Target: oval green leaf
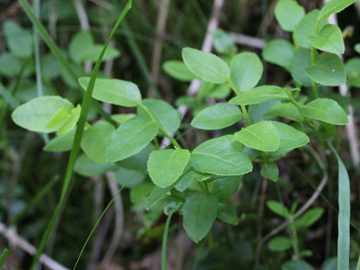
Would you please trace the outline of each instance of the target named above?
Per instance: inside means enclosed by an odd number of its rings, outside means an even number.
[[[171,60],[170,61],[166,61],[163,65],[163,68],[167,74],[176,79],[183,81],[190,81],[196,78],[196,77],[187,67],[183,61]]]
[[[243,93],[241,93],[237,96],[233,98],[229,101],[229,103],[239,105],[249,105],[258,104],[264,102],[276,100],[288,100],[288,96],[285,91],[281,88],[276,86],[259,86],[247,92]]]
[[[268,244],[268,248],[272,251],[278,252],[287,250],[288,249],[292,247],[292,243],[290,239],[286,237],[275,237],[271,239]]]
[[[309,36],[308,39],[311,45],[315,48],[319,50],[335,54],[343,54],[345,50],[344,42],[341,29],[337,26],[332,24],[328,24],[320,31],[318,35],[314,36]]]
[[[304,121],[304,117],[300,114],[299,108],[294,105],[295,104],[289,103],[279,103],[281,104],[277,104],[270,108],[269,111],[263,116],[277,116],[289,119],[295,121],[299,122],[303,122]]]
[[[295,51],[294,46],[290,43],[288,41],[279,39],[276,39],[269,42],[264,49],[262,53],[263,58],[268,62],[271,63],[281,66],[285,68],[290,69],[295,53]]]
[[[296,2],[298,1],[290,0],[280,0],[277,4],[275,8],[275,14],[276,18],[280,25],[283,30],[290,32],[294,32],[295,28],[299,22],[304,16],[305,15],[305,11],[303,7]]]

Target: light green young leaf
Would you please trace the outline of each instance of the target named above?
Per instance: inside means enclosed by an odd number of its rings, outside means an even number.
[[[182,174],[190,158],[190,153],[188,150],[178,149],[177,150],[171,149],[161,150],[153,151],[150,155],[148,163],[148,169],[150,177],[154,184],[160,187],[167,187],[175,183]]]
[[[312,47],[308,40],[308,37],[314,35],[315,31],[316,22],[320,11],[316,9],[315,9],[306,14],[298,24],[296,28],[296,33],[295,31],[296,38],[299,44],[302,48],[311,49]]]
[[[159,125],[151,120],[138,117],[132,119],[121,125],[118,129],[114,131],[109,145],[106,151],[106,161],[109,162],[119,161],[126,158],[131,156],[139,152],[146,147],[157,134],[159,130]]]
[[[3,25],[3,30],[6,37],[6,39],[7,45],[10,50],[10,52],[18,57],[25,58],[29,57],[32,55],[33,51],[33,45],[32,36],[30,32],[22,28],[19,24],[14,21],[8,20],[6,20]]]
[[[51,152],[57,152],[70,151],[72,148],[72,146],[76,130],[77,129],[74,129],[64,134],[57,136],[48,142],[43,149],[44,151]]]
[[[268,85],[270,86],[264,85],[266,86],[261,86],[254,88],[247,92],[243,93],[241,93],[237,96],[233,98],[229,101],[230,104],[243,105],[251,105],[274,100],[288,100],[288,96],[282,88],[275,86]]]
[[[239,121],[242,117],[242,114],[240,110],[237,106],[227,103],[217,103],[216,105],[206,108],[196,115],[194,119],[192,120],[191,125],[196,128],[200,129],[209,130],[215,130],[224,128],[232,125]]]
[[[303,228],[307,228],[309,227],[317,221],[321,217],[324,212],[324,209],[319,207],[315,208],[313,208],[304,213],[304,214],[294,221],[293,224],[299,229]]]
[[[290,216],[288,209],[279,202],[278,201],[268,200],[266,203],[267,207],[274,213],[282,217],[287,218]]]
[[[294,79],[300,84],[306,86],[310,86],[312,85],[312,81],[309,77],[306,72],[306,69],[312,67],[311,55],[311,51],[307,49],[300,48],[295,54],[291,67],[291,74]]]
[[[70,111],[65,108],[60,108],[58,112],[56,112],[46,125],[47,126],[45,127],[50,129],[63,124],[69,119],[71,115],[71,111]]]
[[[296,2],[298,1],[290,0],[280,0],[277,4],[275,8],[275,14],[276,18],[280,25],[282,29],[289,32],[293,32],[295,29],[300,20],[304,17],[305,13],[305,11],[303,7]]]
[[[260,172],[261,176],[262,176],[267,179],[274,181],[277,181],[279,176],[279,169],[276,163],[275,162],[271,162],[269,163],[265,163]]]
[[[214,87],[209,94],[209,96],[218,99],[224,99],[228,97],[231,92],[231,89],[228,84],[219,84]]]
[[[213,195],[195,193],[187,198],[183,206],[183,216],[184,214],[183,222],[183,226],[187,234],[191,240],[197,243],[204,238],[211,228],[214,221],[215,221],[217,214],[218,198]]]
[[[150,99],[144,99],[142,102],[151,112],[164,129],[170,134],[176,131],[177,131],[180,126],[181,120],[180,122],[180,117],[177,110],[169,104],[166,102],[162,100]],[[138,107],[137,110],[138,115],[144,118],[146,118],[150,119],[150,118],[141,107]]]
[[[48,133],[56,131],[62,126],[58,126],[60,125],[50,128],[45,127],[53,116],[55,114],[61,109],[63,108],[69,112],[73,109],[73,105],[67,100],[58,96],[44,96],[42,97],[36,98],[16,108],[12,114],[12,118],[15,123],[23,128],[36,132],[41,132]]]
[[[358,0],[331,0],[324,5],[320,12],[318,19],[318,21],[325,19],[326,19],[332,14],[338,13],[357,1]]]
[[[214,38],[214,46],[217,52],[224,54],[231,55],[236,53],[237,49],[230,35],[222,30],[220,29],[216,29],[216,30],[212,32],[212,34]]]
[[[103,79],[97,78],[95,82],[93,93],[93,98],[94,98],[100,101],[105,102],[112,104],[117,105],[128,107],[136,107],[138,102],[141,102],[141,95],[137,85],[131,82],[115,79]],[[78,80],[83,89],[86,91],[90,78],[88,77],[83,77]]]
[[[239,54],[233,58],[230,67],[231,76],[231,80],[235,87],[238,92],[245,92],[251,89],[257,85],[262,76],[263,70],[263,66],[261,61],[255,53],[245,52]]]
[[[270,63],[276,64],[283,67],[287,69],[290,69],[295,53],[295,50],[292,44],[285,40],[277,39],[270,41],[266,46],[262,52],[262,55],[265,60]]]
[[[82,51],[82,55],[81,53],[81,62],[85,61],[96,62],[103,48],[103,45],[93,45]],[[108,47],[106,50],[104,55],[102,61],[108,61],[106,60],[117,58],[119,55],[120,57],[120,53],[117,49],[110,47]]]
[[[344,42],[340,28],[337,26],[332,24],[328,24],[321,30],[317,36],[309,36],[308,39],[311,45],[317,49],[327,52],[335,54],[343,54],[345,50]]]
[[[346,114],[339,104],[335,101],[331,99],[323,98],[319,98],[310,102],[300,109],[301,114],[306,117],[313,119],[322,121],[326,123],[337,125],[345,125],[349,122]]]
[[[72,109],[70,116],[56,133],[57,135],[61,135],[66,133],[72,130],[76,125],[80,117],[81,109],[80,103],[78,106]]]
[[[347,75],[348,81],[349,86],[360,87],[360,59],[359,57],[356,57],[352,58],[346,62],[345,67]]]
[[[271,251],[278,252],[284,251],[292,247],[292,243],[290,239],[286,237],[275,237],[271,239],[268,244],[268,247]]]
[[[263,116],[277,116],[289,119],[295,121],[299,122],[303,122],[304,121],[304,117],[301,115],[299,110],[294,104],[290,103],[282,103],[275,105],[269,109],[269,111]]]
[[[196,148],[194,150],[191,156],[190,161],[194,169],[202,173],[206,173],[226,176],[237,175],[242,175],[248,173],[252,170],[252,165],[247,155],[241,150],[234,146],[232,138],[226,136],[209,140],[201,144]]]
[[[279,134],[277,130],[273,124],[269,121],[262,121],[255,124],[249,126],[236,133],[235,134],[235,138],[243,144],[254,149],[267,152],[274,151],[278,149],[280,144],[280,139]]]
[[[185,63],[191,72],[201,79],[205,81],[212,82],[212,83],[221,84],[226,82],[230,75],[230,70],[228,65],[221,59],[215,55],[210,53],[203,52],[195,49],[189,48],[184,48],[182,52],[182,56]]]
[[[357,53],[360,53],[360,43],[357,43],[354,48]]]
[[[316,62],[315,66],[307,68],[306,71],[307,75],[314,81],[320,84],[328,86],[338,86],[346,83],[346,77],[345,68],[340,58],[336,55],[327,53],[319,58]]]
[[[95,162],[100,163],[106,163],[106,157],[105,159],[106,150],[110,142],[113,133],[115,129],[114,126],[107,122],[103,121],[97,121],[95,125],[85,131],[84,132],[83,137],[81,143],[81,147],[84,152],[88,158]]]
[[[171,60],[170,61],[166,61],[163,65],[163,68],[167,74],[176,79],[183,81],[190,81],[196,78],[196,77],[187,67],[183,61]]]
[[[72,60],[76,63],[81,63],[82,59],[82,54],[84,50],[86,50],[94,44],[94,39],[92,35],[89,31],[81,31],[76,34],[75,34],[70,43],[69,48],[69,53]]]
[[[122,124],[131,119],[135,117],[136,115],[137,114],[130,113],[128,114],[115,114],[111,115],[111,118],[115,121],[120,124]]]

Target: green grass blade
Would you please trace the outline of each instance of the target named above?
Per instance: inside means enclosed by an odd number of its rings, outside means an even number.
[[[10,251],[6,248],[5,248],[2,253],[1,257],[0,258],[0,268],[1,270],[4,264],[6,259],[9,252]]]
[[[356,270],[360,270],[360,256],[359,256],[357,265]]]
[[[162,244],[162,248],[161,265],[161,270],[166,270],[167,268],[167,247],[168,235],[170,224],[171,219],[174,212],[175,211],[171,211],[168,216],[166,222],[163,234]]]
[[[349,270],[350,246],[350,183],[348,174],[346,169],[343,163],[335,149],[331,143],[328,143],[331,149],[337,158],[339,175],[338,176],[339,185],[338,189],[339,195],[338,202],[339,206],[338,225],[338,244],[337,267],[338,270]]]
[[[67,191],[69,186],[80,147],[80,143],[87,118],[88,111],[90,106],[93,90],[95,84],[96,78],[98,72],[106,49],[116,30],[119,26],[123,19],[131,8],[132,0],[129,0],[127,4],[121,13],[113,28],[113,29],[106,43],[103,48],[94,68],[91,75],[89,83],[82,102],[80,117],[78,122],[74,140],[67,168],[64,182],[60,198],[58,204],[42,238],[41,242],[38,249],[33,261],[30,269],[33,270],[35,267],[44,249],[50,234],[53,228],[64,200]]]

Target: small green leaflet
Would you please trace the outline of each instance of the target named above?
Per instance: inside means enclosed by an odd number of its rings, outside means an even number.
[[[172,77],[179,80],[184,81],[190,81],[196,78],[196,77],[187,67],[183,61],[172,60],[164,62],[163,67],[162,67],[165,71],[168,74]]]
[[[32,36],[30,32],[22,28],[19,24],[14,21],[8,20],[6,20],[3,25],[3,28],[4,34],[6,38],[7,45],[10,50],[11,53],[18,57],[22,58],[31,57],[33,52],[33,43]]]
[[[319,98],[310,102],[300,109],[301,114],[306,117],[313,119],[322,121],[330,124],[339,125],[345,125],[349,122],[346,114],[339,104],[335,101],[331,99],[323,98]]]
[[[278,149],[280,144],[280,139],[279,134],[277,130],[273,124],[269,121],[263,121],[256,123],[245,128],[235,134],[235,138],[243,144],[254,149],[267,152],[274,151]]]
[[[304,213],[304,214],[294,221],[293,224],[299,229],[304,228],[308,228],[318,220],[319,220],[323,213],[324,213],[324,209],[319,207],[315,208],[313,208]]]
[[[83,151],[84,151],[88,158],[95,162],[100,163],[106,163],[105,153],[108,146],[110,142],[111,137],[115,129],[110,123],[103,121],[97,121],[94,126],[84,131],[83,137],[81,141],[81,147]]]
[[[93,98],[94,98],[100,101],[105,102],[112,104],[117,105],[128,107],[136,107],[137,103],[141,102],[141,96],[140,92],[138,88],[134,83],[117,79],[101,79],[97,78],[95,82],[93,93]],[[89,83],[90,79],[89,77],[83,77],[78,80],[85,92]]]
[[[321,30],[317,36],[309,36],[308,39],[311,45],[317,49],[327,52],[335,54],[343,54],[345,50],[344,42],[340,28],[337,26],[332,24],[328,24]]]
[[[71,110],[70,116],[63,124],[56,134],[59,135],[65,134],[66,133],[72,130],[76,125],[80,117],[81,109],[81,108],[80,104]]]
[[[230,104],[243,105],[251,105],[274,100],[288,100],[288,96],[285,91],[281,88],[276,86],[260,86],[255,88],[254,88],[247,92],[243,93],[241,93],[229,101]]]
[[[279,202],[278,201],[268,200],[266,203],[267,207],[274,213],[282,217],[286,218],[290,217],[290,213],[289,213],[288,209]]]
[[[295,53],[295,50],[292,44],[285,40],[277,39],[270,41],[266,46],[262,52],[262,55],[265,60],[270,63],[276,64],[285,68],[290,69]]]
[[[166,150],[159,150],[153,151],[150,155],[148,163],[148,170],[150,177],[154,184],[160,187],[167,187],[175,183],[182,174],[190,158],[190,153],[188,150],[178,149],[177,150],[171,149]]]
[[[345,67],[347,75],[349,87],[350,86],[360,87],[360,58],[358,57],[354,57],[352,58],[346,62]]]
[[[67,100],[58,96],[44,96],[42,97],[36,98],[20,106],[15,109],[11,116],[15,123],[23,128],[36,132],[41,132],[48,133],[57,131],[61,127],[63,123],[49,128],[45,127],[50,120],[59,110],[63,109],[69,112],[74,108],[72,104]]]
[[[255,53],[245,52],[241,53],[234,57],[230,64],[231,80],[235,87],[236,91],[241,92],[245,92],[251,89],[257,85],[262,76],[263,70],[263,66],[261,61]]]
[[[277,181],[279,176],[279,170],[277,165],[275,162],[271,162],[269,163],[265,163],[260,172],[261,176],[262,176],[267,179],[274,181]]]
[[[307,75],[314,81],[320,84],[328,86],[338,86],[346,83],[346,75],[345,68],[340,58],[336,55],[327,53],[319,58],[316,62],[315,66],[306,69]]]
[[[204,238],[211,228],[216,218],[217,214],[218,198],[214,195],[194,193],[194,194],[187,198],[183,206],[183,226],[187,234],[191,240],[197,243]]]
[[[151,192],[149,196],[146,200],[145,205],[146,210],[148,210],[152,207],[159,201],[173,188],[175,184],[172,185],[165,188],[162,188],[158,186],[155,186],[153,190]]]
[[[232,125],[239,121],[242,117],[242,113],[238,107],[234,105],[226,103],[218,103],[213,106],[206,108],[197,114],[191,123],[192,126],[199,129],[210,130],[215,130],[224,128]]]
[[[156,123],[148,119],[139,117],[135,117],[123,124],[116,130],[114,131],[109,145],[106,151],[106,161],[109,162],[119,161],[126,158],[131,156],[139,152],[149,144],[154,138],[157,134],[159,130],[159,125]]]
[[[215,55],[210,53],[203,52],[195,49],[189,48],[184,48],[182,52],[182,56],[185,63],[191,72],[201,79],[210,82],[214,83],[219,84],[225,83],[228,79],[230,75],[230,70],[228,65],[221,59]]]
[[[268,244],[268,248],[272,251],[279,252],[284,251],[292,247],[292,243],[290,239],[286,237],[275,237],[271,239]]]
[[[357,1],[358,0],[331,0],[324,5],[320,12],[318,19],[319,20],[325,19],[332,14],[338,13]]]
[[[305,15],[305,11],[303,7],[298,4],[297,1],[291,0],[280,0],[277,4],[275,8],[275,14],[276,18],[280,25],[283,30],[290,32],[294,32],[295,28],[299,22],[304,16]]]
[[[299,110],[294,104],[290,103],[279,103],[281,104],[277,104],[270,108],[269,111],[263,116],[277,116],[289,119],[295,121],[299,122],[303,122],[304,121],[304,117],[301,115]]]
[[[252,170],[252,165],[247,155],[240,149],[235,146],[233,136],[225,136],[223,137],[217,138],[209,140],[201,144],[196,148],[194,150],[191,156],[190,161],[194,169],[202,173],[206,173],[226,176],[235,175],[242,175],[248,173]]]

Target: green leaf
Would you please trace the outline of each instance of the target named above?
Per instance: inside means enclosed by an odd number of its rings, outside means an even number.
[[[220,202],[224,203],[228,203],[232,196],[239,190],[239,186],[241,185],[241,177],[237,176],[229,176],[227,177],[222,177],[217,180],[211,190],[211,193],[218,196]]]
[[[252,171],[252,165],[247,155],[241,150],[234,146],[232,136],[230,137],[226,136],[209,140],[199,145],[193,152],[190,159],[191,164],[194,168],[196,170],[202,173],[207,173],[226,176],[235,175],[242,175]]]
[[[327,53],[319,58],[316,62],[315,66],[307,68],[306,71],[307,75],[314,81],[320,84],[328,86],[338,86],[346,83],[346,75],[344,66],[340,58],[336,55]]]
[[[93,45],[94,41],[94,39],[92,35],[89,31],[80,31],[73,37],[69,45],[69,51],[71,59],[76,63],[81,63],[83,51],[86,50]]]
[[[190,184],[195,178],[195,174],[193,170],[190,170],[182,175],[179,180],[175,187],[178,191],[183,192]],[[186,171],[186,170],[187,169],[183,170]]]
[[[241,93],[235,97],[230,100],[229,103],[239,105],[247,105],[258,104],[264,102],[275,100],[288,100],[288,96],[285,91],[281,88],[276,86],[259,86],[247,92],[243,93]]]
[[[144,99],[141,104],[145,105],[149,109],[156,119],[165,130],[170,134],[178,130],[180,126],[181,120],[180,122],[180,117],[177,110],[169,104],[162,100],[148,99]],[[150,118],[141,107],[138,107],[137,110],[139,116],[150,119]]]
[[[164,196],[175,186],[173,185],[172,185],[165,188],[162,188],[158,186],[155,186],[154,188],[147,199],[145,203],[145,207],[147,211],[148,210],[152,207],[159,201],[164,198]]]
[[[275,8],[275,14],[276,18],[280,25],[283,30],[290,32],[294,32],[295,28],[299,22],[304,16],[305,15],[305,11],[303,7],[299,5],[296,1],[292,0],[280,0],[277,4]]]
[[[71,110],[70,116],[56,133],[58,135],[64,134],[72,130],[76,125],[80,117],[81,109],[81,108],[80,104]]]
[[[236,53],[237,49],[230,35],[222,30],[220,29],[216,29],[216,30],[212,32],[212,34],[214,38],[214,46],[217,52],[224,54],[231,55]]]
[[[235,225],[237,225],[238,221],[238,218],[236,213],[233,207],[229,206],[225,206],[225,207],[219,210],[218,214],[218,218],[222,221],[228,224]]]
[[[13,76],[19,74],[22,65],[21,61],[12,54],[8,53],[2,53],[0,56],[0,74],[7,76]]]
[[[182,52],[182,56],[185,63],[191,72],[201,79],[210,82],[214,83],[219,84],[225,83],[228,79],[230,74],[229,66],[221,59],[215,55],[210,53],[203,52],[195,49],[189,48],[184,48]]]
[[[160,187],[167,187],[175,183],[182,174],[190,158],[190,153],[188,150],[178,149],[177,150],[171,149],[166,150],[161,150],[153,151],[150,155],[148,163],[148,169],[150,177],[154,184]]]
[[[218,199],[215,195],[201,194],[195,193],[187,198],[183,206],[183,226],[187,234],[191,240],[197,243],[204,238],[211,228],[214,221],[215,221],[217,214]]]
[[[196,78],[196,77],[187,67],[183,61],[171,60],[170,61],[166,61],[163,65],[163,68],[167,74],[176,79],[183,81],[190,81]]]
[[[239,54],[233,58],[230,66],[231,78],[236,90],[240,92],[245,92],[253,88],[258,83],[262,76],[263,70],[263,66],[261,61],[255,53],[245,52]]]
[[[19,24],[14,21],[8,20],[6,20],[3,25],[3,30],[6,37],[6,39],[7,45],[10,50],[10,52],[18,57],[25,58],[29,57],[32,55],[33,51],[33,45],[32,36],[30,32],[26,30],[23,29]]]
[[[318,20],[326,19],[332,14],[338,13],[357,1],[358,0],[331,0],[325,4],[321,10],[319,15]]]
[[[97,121],[95,125],[85,131],[84,132],[83,137],[81,143],[81,147],[84,152],[88,158],[95,162],[100,163],[106,163],[106,157],[105,159],[106,150],[110,142],[111,137],[115,129],[112,125],[107,122],[103,121]]]
[[[271,251],[278,252],[284,251],[292,247],[292,243],[290,239],[286,237],[275,237],[271,239],[268,244],[268,247]]]
[[[337,102],[331,99],[323,98],[318,98],[308,103],[300,109],[301,114],[306,117],[313,119],[322,121],[330,124],[339,125],[345,125],[349,122],[345,112]]]
[[[12,114],[12,118],[15,123],[23,128],[36,132],[41,132],[48,133],[56,131],[62,126],[58,126],[60,125],[50,128],[45,127],[53,116],[55,114],[61,109],[64,109],[70,112],[73,108],[73,105],[69,101],[58,96],[44,96],[42,97],[36,98],[16,108]]]
[[[230,126],[241,120],[242,116],[240,109],[236,106],[231,104],[225,103],[217,103],[216,105],[206,108],[196,115],[194,119],[192,120],[191,125],[196,128],[200,129],[209,130],[213,130],[222,129],[226,127]]]
[[[46,125],[46,128],[50,128],[50,129],[62,124],[64,124],[64,122],[70,118],[70,114],[71,112],[64,108],[60,108],[58,112],[56,112]]]
[[[235,134],[235,138],[243,144],[254,149],[268,152],[277,150],[280,144],[280,139],[279,134],[272,122],[266,121],[261,121],[261,122],[251,125],[243,129]]]
[[[228,97],[231,92],[231,89],[228,84],[221,84],[217,85],[210,91],[209,96],[218,99],[223,99]]]
[[[143,182],[134,186],[130,191],[130,199],[132,203],[136,203],[140,201],[151,193],[155,186],[151,183],[147,182]]]
[[[292,260],[294,261],[289,261],[282,265],[282,266],[281,270],[314,270],[314,269],[311,265],[306,262],[302,260]]]
[[[267,62],[275,64],[281,66],[285,68],[290,69],[295,54],[295,50],[292,44],[285,40],[277,39],[270,41],[266,46],[262,52],[262,56]]]
[[[76,161],[74,171],[75,169],[75,172],[83,176],[88,177],[92,177],[99,176],[109,171],[115,171],[118,167],[114,164],[113,163],[109,164],[104,164],[96,163],[92,161],[85,155],[81,155]]]
[[[303,132],[296,129],[286,124],[280,122],[274,121],[270,122],[273,124],[277,131],[279,135],[280,139],[280,144],[277,150],[278,151],[289,151],[293,149],[298,148],[305,145],[310,141],[308,136]]]
[[[360,43],[356,44],[354,48],[357,53],[360,53]]]
[[[139,152],[146,147],[157,134],[159,130],[158,124],[150,120],[139,117],[135,117],[120,126],[113,134],[109,145],[106,151],[106,161],[109,162],[119,161],[126,158],[131,156]]]
[[[356,57],[352,58],[346,62],[345,67],[347,75],[349,87],[350,86],[360,87],[360,59],[359,57]]]
[[[141,95],[137,85],[131,82],[115,79],[103,79],[97,78],[95,82],[93,93],[93,98],[94,98],[100,101],[105,102],[112,104],[117,105],[128,107],[136,107],[138,102],[141,102]],[[79,79],[79,83],[86,92],[90,79],[89,77],[83,77]]]
[[[312,81],[309,77],[306,72],[306,69],[312,67],[311,55],[311,51],[306,49],[300,48],[295,54],[295,56],[292,63],[291,70],[291,74],[294,79],[300,84],[306,86],[310,86],[312,85]]]
[[[269,111],[263,116],[277,116],[289,119],[295,121],[299,122],[303,122],[304,121],[304,117],[301,115],[299,110],[294,104],[290,103],[282,103],[275,105],[269,109]]]
[[[130,113],[128,114],[115,114],[111,115],[111,118],[115,121],[120,124],[123,124],[129,120],[135,117],[136,115],[137,114]]]
[[[266,202],[267,207],[274,213],[282,217],[287,218],[290,216],[288,209],[279,202],[271,200],[270,200]]]
[[[299,44],[302,48],[311,49],[312,47],[308,40],[308,37],[314,35],[315,31],[316,22],[320,11],[316,9],[314,9],[303,17],[302,19],[298,24],[295,32],[296,38]]]
[[[322,51],[323,51],[335,54],[343,54],[345,50],[344,42],[340,28],[337,26],[332,24],[328,24],[320,31],[318,35],[314,36],[309,36],[308,38],[310,43],[313,47]]]
[[[271,162],[269,163],[265,163],[260,172],[261,176],[262,176],[267,179],[274,181],[277,181],[279,176],[279,169],[276,163],[275,162]]]
[[[293,222],[294,225],[299,229],[304,228],[308,228],[318,220],[319,220],[323,213],[324,213],[324,209],[322,208],[317,207],[309,210]]]
[[[43,149],[44,151],[51,152],[59,152],[68,151],[72,149],[72,146],[74,139],[76,129],[74,129],[64,134],[57,136],[48,142]]]
[[[103,45],[93,45],[82,51],[81,58],[82,62],[85,61],[96,62],[103,48]],[[108,46],[104,54],[102,61],[108,61],[106,60],[117,58],[119,55],[120,57],[120,52],[116,49]]]

